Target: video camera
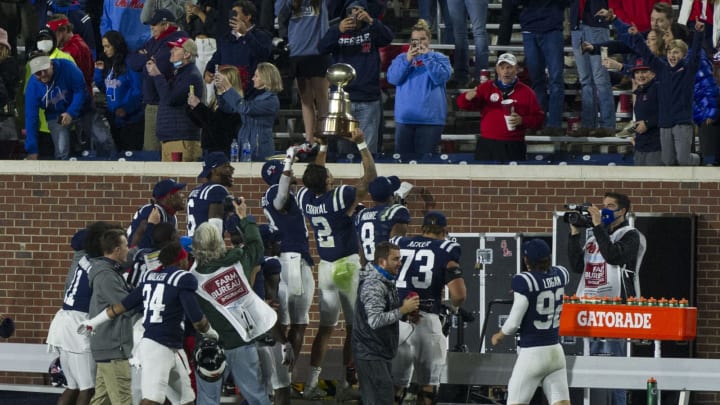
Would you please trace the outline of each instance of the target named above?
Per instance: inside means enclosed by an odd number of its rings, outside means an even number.
[[[592,204],[586,203],[582,204],[568,204],[564,205],[564,209],[569,210],[563,214],[563,221],[576,227],[581,228],[588,228],[593,226],[592,219],[591,215],[589,214],[588,209]]]

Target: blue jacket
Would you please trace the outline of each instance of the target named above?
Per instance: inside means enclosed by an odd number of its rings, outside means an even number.
[[[241,115],[242,123],[238,136],[238,143],[242,146],[245,142],[249,142],[252,148],[252,161],[264,161],[266,157],[274,154],[273,126],[280,108],[278,96],[272,92],[261,90],[252,90],[247,97],[241,97],[237,91],[232,89],[222,94],[218,99],[219,109],[225,112],[234,112]]]
[[[141,15],[144,3],[144,0],[110,0],[103,3],[103,13],[100,22],[100,32],[103,37],[107,31],[114,30],[122,33],[130,51],[134,52],[140,48],[151,37],[149,26],[142,24],[141,19]]]
[[[26,89],[25,100],[25,114],[26,134],[25,149],[30,154],[38,154],[38,144],[39,112],[40,108],[45,108],[45,116],[48,121],[56,120],[60,114],[67,112],[75,119],[79,118],[88,99],[87,92],[87,87],[81,71],[72,61],[61,59],[52,59],[51,62],[54,70],[52,82],[47,85],[41,82],[35,75],[31,75]]]
[[[693,93],[695,82],[695,75],[699,67],[701,54],[699,51],[705,32],[695,32],[690,50],[687,57],[682,60],[674,67],[670,67],[666,58],[657,56],[648,48],[642,35],[631,35],[624,40],[642,57],[644,62],[653,70],[659,83],[658,98],[662,111],[658,119],[658,127],[663,128],[670,128],[676,125],[693,123]]]
[[[116,127],[123,127],[141,121],[144,116],[144,111],[142,101],[142,93],[141,89],[142,83],[141,74],[130,69],[129,65],[125,62],[125,72],[117,76],[111,68],[105,77],[102,69],[95,68],[94,73],[94,82],[100,91],[105,92],[108,111],[113,118]],[[115,111],[120,108],[124,110],[126,114],[123,118],[115,115]]]
[[[445,125],[447,113],[447,106],[445,85],[450,77],[452,70],[449,60],[445,55],[431,51],[428,53],[417,57],[411,62],[407,62],[406,53],[402,53],[393,60],[387,72],[387,81],[396,86],[395,107],[395,122],[403,124],[438,125]]]
[[[717,82],[714,80],[712,63],[702,48],[700,50],[701,54],[699,67],[695,76],[693,112],[693,117],[696,124],[700,126],[709,118],[716,120],[718,119],[718,95],[719,91]]]
[[[153,57],[158,68],[164,77],[168,80],[173,76],[173,67],[169,60],[170,58],[170,49],[166,43],[177,40],[182,37],[187,37],[187,33],[177,30],[177,27],[172,26],[157,38],[151,37],[143,46],[141,50],[146,51],[143,53],[132,53],[128,55],[126,60],[132,69],[138,72],[142,72],[142,100],[144,104],[158,105],[160,101],[158,91],[155,87],[154,82],[148,74],[145,66],[147,61]]]
[[[315,55],[319,54],[318,46],[320,39],[324,36],[328,29],[328,13],[325,0],[320,0],[320,9],[316,11],[312,8],[311,0],[302,0],[301,11],[297,14],[293,14],[291,7],[293,0],[275,0],[275,14],[281,21],[289,17],[288,30],[288,46],[291,57],[300,56]]]
[[[645,121],[647,131],[642,134],[636,134],[635,141],[635,150],[639,152],[651,152],[660,151],[661,147],[658,124],[659,107],[658,100],[658,81],[654,79],[644,86],[638,86],[634,92],[636,98],[634,107],[635,121]]]
[[[268,62],[272,49],[272,38],[271,34],[256,27],[251,30],[241,37],[236,37],[233,33],[229,33],[217,42],[217,49],[206,66],[206,71],[215,73],[215,65],[231,65],[246,70],[247,75],[247,79],[244,84],[244,89],[248,90],[248,83],[252,87],[251,79],[259,62]]]
[[[391,43],[394,37],[393,32],[378,19],[373,19],[373,23],[365,26],[358,30],[341,33],[338,25],[331,27],[319,43],[319,49],[321,53],[332,53],[334,63],[346,63],[355,68],[357,76],[353,81],[344,88],[349,94],[351,101],[365,102],[379,100],[381,93],[379,77],[381,63],[378,48],[383,47]]]
[[[565,0],[524,0],[516,3],[524,5],[519,18],[522,31],[527,31],[538,34],[556,30],[562,30],[564,21],[564,10],[569,5],[569,1]]]
[[[200,141],[201,129],[193,123],[186,111],[190,85],[194,85],[194,91],[198,98],[203,99],[204,84],[201,74],[194,63],[179,67],[172,79],[168,81],[162,74],[151,78],[160,96],[160,101],[157,114],[157,138],[161,141],[193,140]]]

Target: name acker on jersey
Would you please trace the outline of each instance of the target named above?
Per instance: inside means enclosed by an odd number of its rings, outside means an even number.
[[[248,294],[248,289],[235,268],[232,267],[219,274],[202,284],[202,289],[204,290],[221,305],[227,305],[239,299]]]
[[[652,314],[639,312],[626,312],[628,313],[596,310],[582,310],[577,313],[577,324],[582,327],[603,327],[629,329],[652,329]]]

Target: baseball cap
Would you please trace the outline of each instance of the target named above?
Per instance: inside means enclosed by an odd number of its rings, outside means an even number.
[[[71,247],[74,251],[79,251],[84,249],[85,240],[87,235],[87,228],[82,228],[75,233],[72,238],[70,243]]]
[[[194,56],[198,56],[198,52],[196,43],[191,39],[187,37],[182,37],[174,41],[169,41],[168,44],[169,47],[177,47],[183,49]]]
[[[204,160],[203,169],[198,178],[208,178],[212,170],[215,168],[230,162],[227,156],[222,152],[213,152],[208,154],[207,154]]]
[[[517,66],[517,60],[515,56],[513,54],[509,53],[503,53],[498,57],[497,61],[496,66],[500,64],[501,63],[507,63],[513,66]]]
[[[69,24],[70,23],[68,19],[67,18],[64,18],[60,19],[54,20],[46,22],[46,26],[52,30],[54,32],[55,32],[61,27]]]
[[[431,211],[424,215],[423,226],[434,225],[443,227],[447,226],[447,220],[444,214],[440,212],[436,211]]]
[[[635,72],[641,70],[650,70],[650,67],[645,64],[642,58],[638,58],[636,61],[635,65],[631,68],[631,72]]]
[[[51,64],[51,61],[49,57],[45,55],[39,55],[29,61],[30,71],[32,75],[36,73],[50,68]]]
[[[156,183],[153,190],[153,198],[158,199],[164,198],[168,195],[184,188],[185,188],[186,184],[184,183],[179,183],[172,179],[165,179]]]
[[[283,162],[276,160],[272,160],[265,162],[261,170],[261,175],[264,181],[270,186],[278,184],[283,171]]]
[[[383,176],[378,176],[368,185],[368,190],[373,200],[377,202],[383,202],[387,201],[400,186],[400,179],[396,176],[391,176],[387,177]]]
[[[540,239],[531,239],[531,240],[524,242],[522,248],[523,255],[524,255],[532,262],[536,262],[539,260],[549,257],[551,253],[548,244],[544,240]]]
[[[359,0],[351,0],[345,8],[348,14],[352,11],[352,9],[357,7],[358,8],[367,9],[367,4],[365,1]]]
[[[148,23],[150,25],[156,25],[162,22],[175,22],[175,17],[172,12],[166,9],[158,9],[154,14]]]

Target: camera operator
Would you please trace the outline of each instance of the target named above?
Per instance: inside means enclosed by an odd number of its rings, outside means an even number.
[[[624,301],[630,296],[640,296],[639,280],[636,276],[646,249],[645,236],[629,224],[626,217],[631,207],[630,199],[626,195],[614,192],[607,192],[604,196],[602,208],[595,205],[587,206],[587,212],[591,218],[586,242],[582,245],[581,229],[570,223],[571,232],[568,244],[568,254],[571,271],[583,274],[577,292],[577,296],[604,297],[620,296]],[[626,356],[626,348],[622,339],[593,339],[590,343],[590,355]],[[618,405],[626,405],[626,394],[624,390],[612,390],[613,404]],[[594,389],[594,395],[609,393],[608,391],[596,393]]]

